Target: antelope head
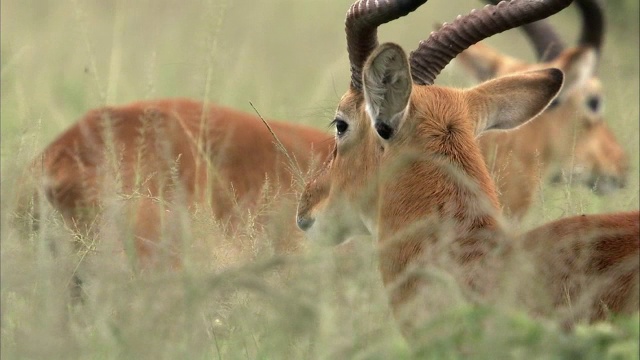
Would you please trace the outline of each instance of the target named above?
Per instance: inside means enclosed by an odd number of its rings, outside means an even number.
[[[556,183],[564,177],[571,178],[573,182],[582,183],[601,195],[611,192],[624,186],[629,166],[627,155],[605,122],[603,114],[604,103],[601,84],[596,73],[598,62],[602,49],[605,22],[602,4],[600,0],[575,0],[582,17],[582,26],[580,38],[576,47],[566,48],[563,42],[549,23],[543,20],[521,26],[533,45],[540,62],[531,64],[499,53],[485,45],[477,44],[460,54],[457,59],[481,81],[517,72],[552,67],[561,69],[565,75],[565,83],[560,93],[548,109],[544,112],[529,126],[536,127],[535,131],[546,133],[543,141],[536,150],[542,157],[542,161],[548,163],[552,177]]]
[[[376,31],[378,26],[410,13],[426,1],[406,1],[372,2],[364,0],[353,4],[347,13],[346,26],[348,50],[351,63],[351,85],[339,102],[333,123],[336,130],[336,147],[331,157],[316,177],[308,181],[299,202],[297,224],[313,238],[339,243],[354,235],[370,232],[383,242],[418,220],[430,219],[452,223],[452,231],[459,237],[465,237],[478,228],[495,229],[498,206],[495,190],[476,143],[476,136],[487,130],[516,128],[543,111],[559,92],[563,81],[562,71],[555,69],[544,69],[493,79],[471,89],[452,89],[432,85],[438,73],[458,54],[471,45],[489,36],[548,16],[569,5],[571,1],[536,1],[516,0],[488,6],[445,25],[420,44],[410,57],[397,45],[388,43],[378,46]],[[421,243],[408,241],[398,253],[421,252]],[[399,257],[383,274],[385,282],[398,270],[390,269],[404,261]]]

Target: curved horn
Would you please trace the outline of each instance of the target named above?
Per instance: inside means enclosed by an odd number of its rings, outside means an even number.
[[[556,58],[566,47],[558,34],[547,20],[540,20],[529,24],[525,24],[520,27],[525,33],[531,42],[535,49],[538,60],[543,61],[548,61]],[[494,0],[484,0],[487,2],[496,5],[500,1]]]
[[[385,1],[380,4],[378,0],[371,1],[367,0],[361,0],[354,3],[349,9],[346,16],[345,27],[347,38],[347,48],[350,60],[351,74],[351,87],[356,90],[362,90],[362,68],[367,58],[374,49],[378,46],[377,31],[377,27],[383,24],[409,14],[428,0],[411,0]]]
[[[604,10],[602,1],[596,0],[576,0],[576,3],[582,15],[582,28],[578,44],[581,46],[593,46],[599,55],[603,42],[605,23]]]
[[[460,16],[450,24],[446,24],[436,32],[432,32],[427,40],[421,41],[417,49],[410,54],[410,63],[414,82],[421,85],[431,85],[442,69],[456,56],[470,46],[495,34],[535,21],[542,19],[554,14],[570,5],[573,0],[513,0],[511,1],[503,1],[496,5],[487,5],[482,10],[474,11],[465,16]]]
[[[565,44],[564,43],[548,21],[540,20],[535,22],[521,26],[523,30],[529,38],[535,49],[538,60],[543,61],[548,61],[557,58],[565,48]]]

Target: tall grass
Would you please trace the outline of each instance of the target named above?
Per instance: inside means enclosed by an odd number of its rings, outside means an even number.
[[[125,217],[115,202],[105,207],[98,239],[73,236],[44,200],[31,204],[41,215],[38,231],[17,226],[12,216],[18,191],[27,186],[23,173],[26,163],[89,108],[147,98],[178,96],[206,100],[253,112],[249,101],[265,116],[325,128],[349,78],[344,31],[344,14],[351,1],[211,1],[61,1],[1,1],[1,173],[2,209],[1,230],[1,355],[5,358],[180,358],[248,359],[357,358],[412,358],[391,317],[369,238],[354,242],[346,255],[311,245],[307,253],[287,256],[274,254],[272,244],[289,235],[276,230],[293,220],[276,214],[265,231],[252,227],[250,215],[241,237],[224,237],[220,225],[203,210],[189,215],[184,209],[173,212],[183,234],[183,270],[136,271],[120,241],[128,236]],[[552,320],[535,320],[522,313],[493,306],[482,308],[461,306],[432,320],[425,328],[433,334],[421,355],[440,358],[593,358],[638,358],[638,316],[589,327],[567,334]],[[638,208],[638,94],[638,13],[612,13],[611,26],[601,67],[606,94],[606,118],[631,157],[632,170],[628,188],[611,196],[597,199],[590,191],[576,187],[544,188],[544,198],[526,219],[526,227],[563,215]],[[410,16],[380,29],[381,41],[395,41],[409,50],[430,33],[433,23],[449,20],[481,3],[465,0],[431,2]],[[532,50],[516,30],[489,39],[491,44],[511,54],[532,58]],[[473,84],[453,62],[438,79],[439,84],[465,87]],[[84,303],[73,305],[67,289],[76,270],[85,274]],[[553,19],[573,40],[578,26],[575,11],[568,10]],[[84,243],[82,255],[72,250],[72,241]],[[55,257],[49,249],[54,243],[59,250]]]

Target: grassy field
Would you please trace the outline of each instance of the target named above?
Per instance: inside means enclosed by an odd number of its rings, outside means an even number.
[[[204,215],[193,215],[184,271],[135,274],[127,260],[110,252],[110,245],[90,244],[87,255],[53,258],[48,248],[49,242],[68,242],[69,235],[56,214],[46,213],[39,232],[24,232],[11,223],[15,189],[19,188],[25,164],[88,109],[107,104],[119,104],[145,98],[176,97],[203,99],[252,112],[249,101],[266,117],[311,125],[327,131],[336,104],[348,85],[349,71],[344,32],[344,15],[351,1],[238,0],[226,2],[207,0],[76,1],[5,0],[1,2],[1,208],[1,354],[4,359],[46,358],[327,359],[400,359],[413,357],[394,324],[376,268],[374,250],[366,240],[357,243],[347,262],[326,248],[311,248],[308,254],[285,258],[272,256],[269,234],[255,233],[239,240],[221,237],[216,223]],[[532,319],[508,306],[471,307],[456,299],[450,313],[439,314],[427,328],[433,333],[423,355],[433,358],[464,358],[617,359],[638,358],[638,316],[580,328],[573,333],[563,333],[557,321]],[[526,228],[565,215],[639,208],[639,36],[637,3],[611,2],[621,8],[610,9],[609,29],[600,71],[606,92],[606,118],[630,156],[632,168],[627,188],[610,196],[598,198],[585,188],[545,186],[542,198],[524,221]],[[380,28],[381,41],[395,41],[409,50],[430,33],[435,22],[448,21],[482,3],[469,0],[434,0],[408,17]],[[533,59],[532,49],[516,30],[490,38],[489,43],[511,55]],[[85,304],[68,307],[66,285],[79,262],[90,277]],[[568,9],[552,19],[571,43],[579,28],[575,9]],[[454,61],[438,79],[440,85],[469,86],[473,83]]]

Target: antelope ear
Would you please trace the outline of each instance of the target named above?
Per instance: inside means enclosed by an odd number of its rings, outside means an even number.
[[[367,112],[377,133],[384,139],[388,140],[397,132],[403,121],[408,106],[412,88],[412,80],[408,60],[405,52],[400,46],[390,43],[385,43],[377,48],[369,57],[364,66],[363,73],[364,94]]]
[[[481,43],[477,43],[459,54],[455,59],[479,81],[485,81],[507,72],[509,69],[518,66],[524,66],[524,63],[512,57],[500,53],[492,48]]]
[[[596,69],[597,63],[597,55],[595,49],[590,47],[580,47],[564,51],[558,58],[549,65],[563,70],[565,77],[565,82],[558,96],[559,101],[563,100],[576,89],[584,87],[592,77]]]
[[[556,96],[562,87],[564,75],[560,69],[551,68],[547,69],[527,72],[502,77],[488,81],[466,91],[466,95],[470,106],[470,110],[477,120],[475,129],[477,136],[485,131],[495,129],[511,129],[519,126],[541,113]]]

